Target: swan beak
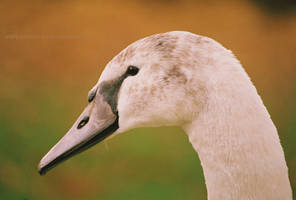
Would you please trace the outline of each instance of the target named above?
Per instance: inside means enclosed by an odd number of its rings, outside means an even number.
[[[40,175],[44,175],[48,171],[60,163],[81,152],[89,148],[98,143],[106,138],[118,129],[118,115],[113,113],[111,108],[109,104],[104,100],[103,96],[98,94],[97,96],[84,110],[72,127],[60,140],[56,145],[52,147],[50,151],[42,158],[38,166],[38,170]]]

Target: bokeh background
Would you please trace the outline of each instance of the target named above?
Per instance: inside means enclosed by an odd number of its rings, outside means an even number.
[[[89,200],[142,199],[206,199],[206,190],[200,162],[182,129],[177,127],[144,128],[133,130],[100,144],[62,164],[41,178],[37,172],[37,165],[42,156],[65,134],[87,103],[87,92],[96,83],[103,68],[108,61],[130,43],[143,37],[156,33],[174,30],[185,30],[214,38],[233,51],[240,60],[256,86],[277,127],[285,153],[292,187],[296,191],[296,103],[296,1],[292,0],[128,0],[62,0],[58,1],[34,0],[19,1],[13,0],[1,0],[0,5],[0,199],[44,200],[59,199],[68,200],[85,199]]]

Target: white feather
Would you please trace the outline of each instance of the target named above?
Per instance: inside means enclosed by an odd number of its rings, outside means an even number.
[[[292,194],[284,155],[276,129],[263,103],[251,81],[239,62],[231,52],[212,39],[186,32],[176,31],[151,36],[138,41],[130,45],[111,61],[106,67],[99,81],[111,80],[123,74],[129,65],[139,66],[140,70],[136,76],[127,78],[121,86],[118,98],[119,128],[116,132],[117,134],[136,127],[151,126],[162,126],[177,125],[183,127],[187,133],[190,141],[199,155],[204,172],[208,194],[208,199],[213,200],[229,199],[260,200],[292,200]]]

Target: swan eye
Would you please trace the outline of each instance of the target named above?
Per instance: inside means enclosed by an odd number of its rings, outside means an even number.
[[[88,123],[89,119],[89,117],[87,116],[83,118],[80,122],[77,127],[77,129],[80,129]]]
[[[126,72],[127,75],[129,75],[133,76],[137,74],[139,70],[139,68],[135,66],[131,66],[133,65],[129,66]]]

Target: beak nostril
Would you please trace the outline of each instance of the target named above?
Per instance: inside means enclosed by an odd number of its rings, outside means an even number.
[[[77,127],[77,129],[81,129],[83,127],[87,124],[89,120],[89,116],[85,116],[80,122]]]

